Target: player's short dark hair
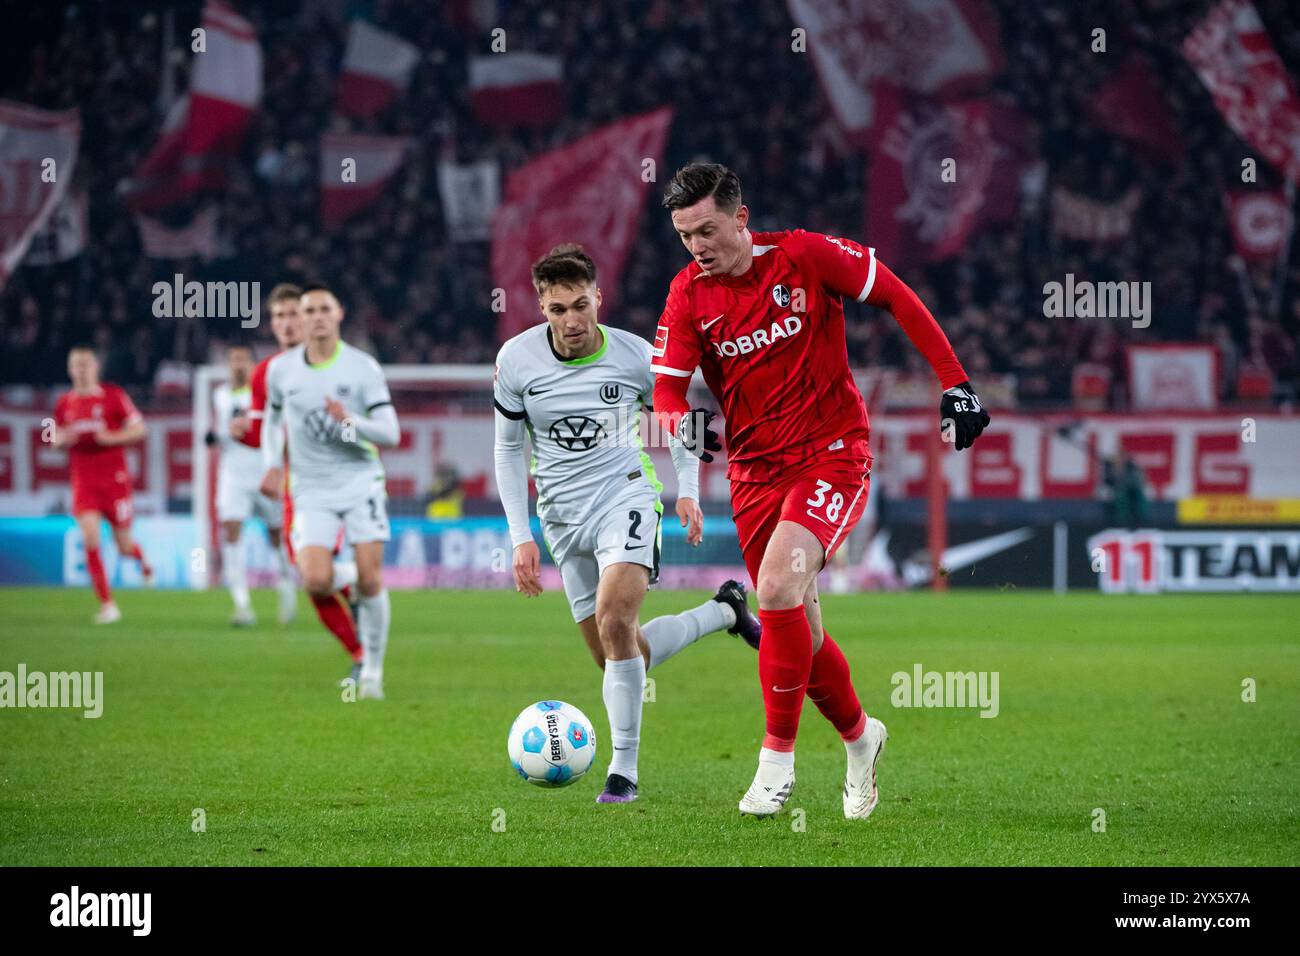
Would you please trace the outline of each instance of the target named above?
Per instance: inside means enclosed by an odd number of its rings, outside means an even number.
[[[83,341],[77,341],[72,343],[68,349],[69,356],[74,352],[82,351],[90,353],[97,356],[97,350],[95,346],[90,343]]]
[[[300,297],[312,292],[326,292],[338,299],[339,298],[332,288],[323,282],[310,282],[301,287],[298,293]]]
[[[580,286],[596,283],[597,271],[595,263],[578,244],[569,243],[556,246],[546,255],[532,265],[532,279],[535,290],[540,297],[547,288],[553,285]]]
[[[282,282],[275,285],[272,289],[268,297],[268,305],[274,305],[283,301],[298,299],[302,293],[300,287],[295,284]]]
[[[679,169],[670,181],[663,200],[664,208],[674,211],[692,206],[713,195],[717,209],[732,214],[742,203],[741,184],[736,174],[724,165],[713,163],[691,163]]]

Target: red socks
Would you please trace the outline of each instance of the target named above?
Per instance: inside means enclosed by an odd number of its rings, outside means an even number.
[[[142,573],[148,576],[151,570],[143,554],[141,547],[138,543],[135,543],[129,556],[139,563]]]
[[[85,552],[86,556],[86,567],[96,594],[101,604],[111,602],[111,595],[99,548],[87,548]]]
[[[320,619],[329,631],[334,634],[355,661],[361,660],[362,650],[357,635],[357,628],[348,606],[336,592],[326,596],[311,595],[311,599]]]
[[[812,664],[812,637],[803,604],[796,607],[776,610],[760,609],[759,616],[762,623],[762,639],[759,650],[759,670],[766,715],[766,733],[762,747],[778,751],[793,752],[800,715]]]
[[[812,657],[807,694],[808,698],[814,702],[822,714],[835,728],[845,741],[852,741],[861,736],[866,724],[866,716],[851,682],[849,665],[838,646],[823,629],[824,638],[820,650]]]

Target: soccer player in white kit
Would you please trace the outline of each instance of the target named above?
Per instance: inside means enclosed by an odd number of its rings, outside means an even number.
[[[533,280],[545,321],[510,339],[499,351],[494,384],[496,481],[510,529],[516,589],[528,596],[540,595],[540,555],[528,522],[528,477],[523,441],[526,430],[533,448],[538,513],[544,538],[561,575],[573,617],[603,675],[603,697],[610,723],[613,755],[600,803],[628,803],[637,798],[637,764],[645,674],[705,634],[726,629],[758,647],[759,621],[748,609],[744,585],[729,580],[702,606],[638,624],[645,591],[658,577],[662,486],[638,436],[641,410],[648,407],[654,384],[650,343],[631,333],[598,324],[600,297],[594,264],[578,245],[563,245],[533,265]],[[670,445],[678,483],[677,514],[692,546],[702,539],[697,458],[672,438]]]
[[[266,498],[259,491],[262,464],[260,451],[241,442],[232,431],[232,422],[244,420],[251,400],[250,379],[255,364],[250,346],[235,344],[227,348],[228,381],[218,386],[213,395],[214,429],[205,436],[208,445],[219,447],[216,510],[222,536],[221,553],[223,574],[234,604],[231,625],[239,627],[254,626],[256,622],[250,599],[242,536],[244,523],[251,517],[262,518],[276,562],[279,621],[286,624],[292,619],[296,605],[296,588],[286,553],[280,545],[282,511],[279,501]]]
[[[354,550],[359,592],[358,626],[363,652],[358,684],[359,698],[383,699],[383,666],[391,617],[390,599],[381,579],[383,548],[390,537],[385,474],[376,446],[394,447],[399,443],[401,430],[381,368],[373,357],[341,341],[338,333],[344,312],[333,292],[316,284],[303,289],[299,310],[305,325],[305,343],[282,354],[271,364],[267,377],[268,428],[263,429],[263,460],[272,463],[283,461],[282,437],[286,432],[289,452],[289,490],[294,512],[291,536],[305,588],[314,595],[327,595],[335,591],[333,552],[341,528]]]

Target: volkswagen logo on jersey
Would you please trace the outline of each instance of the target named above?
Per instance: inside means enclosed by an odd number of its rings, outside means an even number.
[[[306,413],[304,421],[307,430],[314,440],[322,442],[332,442],[338,439],[341,429],[341,423],[337,421],[323,408],[314,408]]]
[[[566,450],[584,452],[590,450],[605,440],[606,432],[603,424],[585,416],[570,415],[557,420],[549,427],[549,437]]]
[[[791,299],[791,293],[788,287],[782,284],[778,284],[772,290],[772,295],[774,300],[779,307],[783,309],[789,306]]]
[[[600,389],[600,398],[605,404],[614,405],[619,402],[621,394],[621,386],[617,383],[604,383]]]

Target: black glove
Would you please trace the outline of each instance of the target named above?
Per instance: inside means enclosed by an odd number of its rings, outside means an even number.
[[[722,446],[717,432],[708,426],[717,413],[698,407],[682,417],[677,430],[677,437],[684,447],[705,463],[713,461],[712,451],[721,451]]]
[[[952,422],[952,435],[956,450],[959,451],[972,446],[975,440],[990,423],[990,417],[981,404],[969,380],[944,391],[940,404],[941,432],[945,432],[949,422]]]
[[[220,439],[214,431],[208,431],[204,437],[205,444],[210,447],[218,444]]]

